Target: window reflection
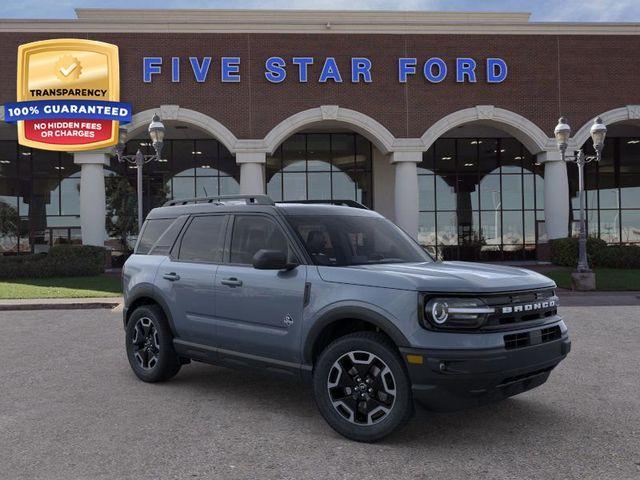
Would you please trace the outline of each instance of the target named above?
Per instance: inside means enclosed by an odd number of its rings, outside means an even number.
[[[608,243],[640,243],[637,234],[637,212],[640,207],[640,139],[627,137],[607,137],[600,163],[593,162],[588,165],[585,172],[585,191],[587,211],[587,230],[589,234],[600,238]],[[568,164],[569,185],[572,209],[570,210],[572,227],[572,232],[577,235],[579,218],[578,174],[576,165]],[[583,146],[586,152],[592,151],[591,139]]]
[[[540,171],[534,164],[534,159],[517,140],[508,138],[444,138],[436,141],[432,148],[423,155],[423,160],[418,167],[420,222],[418,237],[421,244],[438,250],[445,258],[469,260],[501,260],[511,258],[533,258],[537,242],[537,215],[543,207],[542,196],[543,179]]]
[[[370,142],[360,135],[351,133],[304,133],[291,136],[271,155],[267,157],[265,170],[266,174],[266,193],[275,200],[290,201],[312,199],[322,200],[331,199],[354,200],[371,207],[372,203],[371,193],[372,187],[372,155]]]

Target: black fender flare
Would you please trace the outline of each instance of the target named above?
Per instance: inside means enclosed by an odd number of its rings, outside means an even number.
[[[127,301],[123,310],[123,319],[125,329],[130,312],[130,306],[138,300],[142,298],[148,298],[158,304],[162,309],[169,324],[169,326],[174,337],[177,338],[177,334],[169,306],[162,296],[158,294],[154,286],[150,284],[138,284],[127,294]]]
[[[322,331],[330,324],[341,319],[350,319],[361,320],[373,324],[390,337],[397,347],[406,347],[410,345],[408,340],[395,324],[388,318],[382,314],[364,306],[339,306],[324,313],[314,320],[313,325],[310,329],[305,340],[303,350],[303,362],[310,365],[314,362],[312,356],[314,346]]]

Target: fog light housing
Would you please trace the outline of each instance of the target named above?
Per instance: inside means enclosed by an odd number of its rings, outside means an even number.
[[[424,310],[424,316],[427,321],[426,327],[445,328],[477,328],[483,324],[489,314],[496,312],[494,308],[490,307],[482,300],[478,298],[431,298],[426,302]]]

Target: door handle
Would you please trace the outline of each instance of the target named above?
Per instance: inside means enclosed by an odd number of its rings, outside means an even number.
[[[243,282],[234,277],[229,278],[221,280],[221,284],[224,285],[231,287],[239,287],[243,285]]]
[[[180,279],[180,276],[174,272],[170,272],[172,273],[167,273],[163,274],[163,278],[170,281],[176,281]]]

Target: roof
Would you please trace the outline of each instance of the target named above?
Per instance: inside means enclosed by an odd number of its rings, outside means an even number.
[[[568,35],[640,35],[640,23],[618,23],[596,22],[586,23],[530,22],[530,12],[462,12],[397,11],[275,10],[176,9],[88,9],[80,8],[75,10],[77,18],[44,20],[28,19],[0,19],[0,32],[63,32],[182,33],[296,33],[337,34],[344,33],[381,34],[481,34],[498,35],[502,34],[523,35],[539,34]]]

